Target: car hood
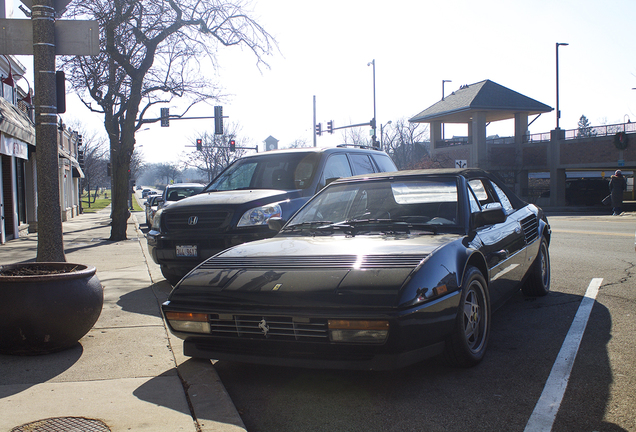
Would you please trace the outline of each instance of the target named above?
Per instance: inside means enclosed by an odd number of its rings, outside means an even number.
[[[185,277],[170,295],[170,302],[193,301],[199,303],[291,307],[396,307],[399,302],[399,293],[411,275],[433,251],[461,237],[457,235],[432,235],[403,234],[399,235],[377,235],[313,237],[286,237],[280,236],[238,246],[218,254],[201,264]]]
[[[173,203],[170,207],[176,209],[187,207],[194,205],[238,205],[256,201],[263,201],[268,203],[295,197],[300,195],[299,191],[269,190],[271,189],[251,189],[247,190],[224,191],[208,192],[203,192]]]

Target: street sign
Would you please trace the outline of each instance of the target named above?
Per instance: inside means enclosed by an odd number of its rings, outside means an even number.
[[[99,28],[96,20],[56,20],[55,25],[55,39],[56,55],[99,55]],[[0,54],[11,55],[33,55],[33,25],[31,19],[0,19]]]
[[[466,168],[467,166],[467,160],[455,160],[455,168]]]
[[[61,12],[65,10],[67,5],[69,4],[71,0],[54,0],[54,7],[57,12]],[[22,0],[20,1],[30,9],[32,9],[32,0]]]

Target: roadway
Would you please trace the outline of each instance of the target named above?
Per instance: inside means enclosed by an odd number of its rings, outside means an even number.
[[[481,364],[471,369],[457,369],[446,366],[440,359],[433,359],[393,372],[362,372],[311,370],[250,365],[215,361],[215,367],[250,432],[321,431],[546,431],[636,431],[636,420],[632,409],[636,404],[636,320],[634,276],[636,213],[620,217],[570,214],[549,216],[553,234],[550,250],[552,265],[552,292],[544,298],[525,298],[520,292],[493,315],[493,326],[487,355]]]

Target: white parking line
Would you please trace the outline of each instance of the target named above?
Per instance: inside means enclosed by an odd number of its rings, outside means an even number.
[[[551,430],[567,386],[572,368],[593,306],[600,286],[603,280],[602,278],[594,278],[590,283],[578,309],[578,310],[551,371],[543,391],[525,428],[525,432],[547,432]]]

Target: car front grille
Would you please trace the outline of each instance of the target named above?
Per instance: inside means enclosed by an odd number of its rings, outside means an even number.
[[[327,319],[320,319],[298,318],[282,316],[238,315],[212,314],[210,317],[211,335],[234,338],[267,339],[286,341],[295,341],[328,342]]]
[[[168,212],[164,215],[163,220],[168,231],[181,230],[212,230],[217,229],[232,217],[232,213],[228,211],[192,211],[178,212]]]
[[[524,232],[526,244],[529,244],[536,240],[538,236],[538,221],[536,216],[531,216],[524,218],[521,222],[522,227]]]

